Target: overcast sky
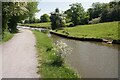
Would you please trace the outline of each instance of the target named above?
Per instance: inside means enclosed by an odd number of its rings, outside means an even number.
[[[111,1],[112,0],[88,0],[90,1],[86,0],[39,0],[38,10],[39,8],[40,10],[40,12],[36,13],[36,18],[40,18],[41,15],[46,13],[49,14],[51,13],[49,12],[53,12],[57,7],[58,9],[59,7],[60,11],[64,11],[70,8],[69,5],[69,4],[76,3],[76,2],[81,3],[85,10],[87,10],[90,6],[91,8],[92,3],[96,2],[107,3]]]

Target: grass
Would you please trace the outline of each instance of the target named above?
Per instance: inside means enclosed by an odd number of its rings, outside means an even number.
[[[5,33],[4,31],[4,38],[2,39],[1,39],[0,44],[5,42],[9,40],[13,37],[13,33],[12,35],[11,33],[6,31]],[[2,38],[2,35],[0,35],[1,38]]]
[[[26,24],[21,24],[21,26],[27,26],[40,28],[51,28],[51,22],[46,22],[44,23],[38,23]]]
[[[42,33],[38,31],[33,31],[34,34],[36,38],[36,47],[38,55],[38,64],[39,62],[38,68],[38,72],[42,77],[43,78],[78,78],[78,75],[71,69],[65,64],[61,66],[56,66],[51,64],[51,62],[55,59],[57,55],[53,54],[56,52],[51,48],[53,48],[53,44],[51,38],[50,38],[45,34]]]
[[[102,39],[100,38],[109,39],[116,40],[120,40],[120,36],[119,38],[118,36],[120,33],[118,33],[118,32],[120,28],[118,28],[118,22],[109,22],[105,23],[94,24],[86,25],[79,25],[74,27],[66,28],[62,29],[64,30],[59,30],[56,32],[64,35],[66,35],[66,34],[62,32],[66,32],[65,31],[69,33],[68,37],[69,36],[70,36],[82,38],[91,38]]]
[[[51,27],[51,22],[46,22],[42,23],[37,23],[25,24],[17,24],[23,26],[28,26],[38,28],[46,28],[50,29]],[[67,23],[65,25],[67,26],[71,24],[71,22]]]

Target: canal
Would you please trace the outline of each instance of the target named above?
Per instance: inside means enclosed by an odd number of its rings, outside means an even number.
[[[100,42],[96,42],[82,41],[73,40],[57,36],[53,34],[51,34],[51,36],[54,42],[55,42],[60,40],[64,42],[73,49],[71,54],[66,56],[65,60],[68,65],[74,70],[83,78],[118,78],[118,65],[119,61],[118,60],[119,54],[118,50],[119,50],[120,45],[114,44],[108,44]]]

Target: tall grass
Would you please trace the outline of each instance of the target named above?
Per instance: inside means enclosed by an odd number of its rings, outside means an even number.
[[[0,37],[1,39],[0,39],[0,44],[5,42],[9,40],[13,37],[13,34],[9,32],[6,31],[6,32],[4,32],[4,35],[0,35]],[[2,37],[4,38],[2,39]],[[4,37],[3,36],[4,36]]]

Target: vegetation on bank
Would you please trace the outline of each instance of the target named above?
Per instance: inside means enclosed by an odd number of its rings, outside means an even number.
[[[64,28],[63,30],[56,30],[57,32],[58,33],[69,36],[77,37],[82,38],[91,38],[102,39],[100,38],[105,39],[120,40],[120,38],[117,36],[119,35],[118,30],[119,32],[118,23],[120,22],[108,22],[106,23],[102,23],[87,25],[79,25],[75,27]]]
[[[55,55],[55,51],[53,49],[53,44],[51,38],[50,38],[45,34],[42,33],[38,31],[33,31],[34,34],[36,38],[36,47],[37,51],[38,63],[39,63],[38,68],[38,72],[42,77],[43,78],[78,78],[78,75],[72,70],[64,63],[63,65],[59,65],[59,63],[58,58],[59,59],[57,55]],[[58,62],[57,62],[53,64],[54,61],[58,61]]]
[[[9,32],[6,31],[5,30],[3,39],[0,40],[0,44],[5,42],[9,40],[13,37],[13,34]],[[1,39],[2,37],[2,35],[0,35]]]
[[[43,23],[38,23],[26,24],[21,24],[21,26],[26,26],[30,27],[43,28],[51,28],[51,22],[47,22]]]

